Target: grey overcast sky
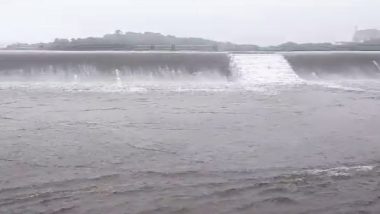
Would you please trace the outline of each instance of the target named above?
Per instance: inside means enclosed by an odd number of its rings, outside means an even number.
[[[52,40],[57,37],[62,38],[72,38],[94,36],[100,36],[118,29],[125,31],[143,32],[147,31],[182,36],[202,37],[222,41],[229,41],[239,43],[249,43],[263,45],[277,44],[289,41],[302,42],[323,42],[346,41],[351,39],[355,26],[362,28],[380,28],[380,0],[0,0],[0,43],[23,42],[44,42]]]

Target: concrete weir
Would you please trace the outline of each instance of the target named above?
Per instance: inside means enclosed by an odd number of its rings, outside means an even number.
[[[283,54],[297,74],[304,78],[312,78],[316,76],[323,78],[334,77],[357,78],[379,78],[380,76],[378,62],[380,62],[380,52],[296,52],[294,53],[285,53]]]
[[[116,69],[120,71],[120,75],[134,74],[138,75],[163,76],[168,74],[172,75],[194,75],[200,73],[207,74],[209,71],[224,76],[230,75],[228,54],[224,53],[200,52],[119,52],[101,51],[87,52],[83,51],[79,52],[47,51],[2,51],[0,54],[0,76],[44,76],[48,75],[55,76],[69,76],[70,78],[75,75],[83,77],[102,78],[105,76],[114,75]]]
[[[0,51],[0,74],[1,80],[41,80],[76,81],[117,79],[162,80],[211,80],[216,79],[229,81],[244,78],[250,82],[283,82],[289,78],[293,80],[300,77],[304,79],[337,77],[342,78],[380,78],[380,52],[294,52],[265,54],[249,53],[205,52],[143,52],[97,51]]]

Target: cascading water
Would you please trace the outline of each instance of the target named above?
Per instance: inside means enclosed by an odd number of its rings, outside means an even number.
[[[249,85],[288,85],[295,84],[303,82],[302,81],[293,70],[287,61],[282,55],[276,54],[239,54],[235,55],[231,55],[231,69],[235,80],[242,84]]]
[[[79,80],[79,78],[77,74],[74,74],[73,78],[74,82],[78,82]]]
[[[380,60],[380,52],[293,52],[291,53],[283,53],[283,55],[297,74],[304,79],[309,79],[314,80],[316,76],[320,79],[327,80],[349,80],[372,79],[380,79],[380,68],[379,64]]]
[[[330,81],[347,81],[347,78],[353,78],[360,81],[364,78],[378,79],[380,75],[380,53],[292,53],[270,54],[244,54],[185,52],[93,52],[30,52],[26,51],[14,52],[0,51],[0,87],[29,87],[46,87],[50,86],[68,88],[74,87],[78,88],[83,87],[89,90],[96,88],[110,88],[117,90],[129,90],[130,87],[134,87],[176,90],[200,90],[233,90],[237,89],[248,90],[279,90],[284,87],[306,83],[317,84],[327,83],[330,87],[329,77],[335,77]]]
[[[123,85],[122,84],[122,81],[120,76],[120,72],[117,68],[115,71],[116,80],[116,84],[119,86]]]
[[[373,59],[373,63],[379,71],[380,73],[380,66],[375,59],[374,61]]]
[[[51,85],[61,87],[82,87],[105,88],[115,90],[128,90],[132,87],[184,90],[200,90],[251,89],[270,87],[274,85],[293,85],[301,81],[281,54],[239,54],[217,53],[146,53],[100,52],[40,52],[18,52],[14,53],[0,52],[0,72],[1,82],[17,81],[24,85],[28,84],[32,86],[37,85],[39,87]]]
[[[138,79],[159,79],[174,80],[186,78],[190,79],[196,76],[200,76],[205,77],[218,75],[224,78],[230,74],[228,69],[229,61],[227,53],[215,53],[161,52],[60,52],[36,51],[32,52],[26,51],[9,52],[5,51],[0,51],[0,74],[1,80],[48,80],[72,81],[75,73],[81,81],[114,81],[116,76],[122,79],[125,76],[138,77]]]

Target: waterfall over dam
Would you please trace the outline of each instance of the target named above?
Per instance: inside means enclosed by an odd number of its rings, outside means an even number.
[[[231,72],[234,76],[236,80],[244,84],[250,84],[252,83],[264,85],[267,84],[292,84],[296,83],[300,81],[300,79],[295,73],[287,61],[282,55],[278,54],[238,54],[231,56]]]
[[[20,51],[4,51],[0,53],[0,74],[3,79],[6,75],[11,79],[40,79],[49,78],[71,81],[75,76],[81,80],[99,80],[114,79],[115,71],[118,70],[120,76],[124,76],[171,79],[185,78],[204,74],[207,75],[214,75],[229,76],[229,58],[227,54],[219,53],[192,53],[148,52],[70,52],[28,51],[24,52]]]
[[[89,52],[0,51],[0,213],[84,213],[99,214],[128,213],[132,214],[153,213],[227,213],[240,214],[257,213],[261,214],[334,213],[378,213],[380,206],[379,196],[380,152],[380,77],[380,52],[259,53],[197,52]]]
[[[352,79],[359,78],[380,78],[380,69],[379,65],[380,61],[380,52],[297,52],[293,53],[285,53],[284,56],[298,75],[304,78],[313,78],[317,77],[322,78],[348,78]]]
[[[380,52],[318,52],[314,53],[308,52],[261,54],[243,54],[203,52],[83,52],[29,51],[0,51],[0,81],[80,81],[147,81],[163,80],[168,81],[193,81],[206,80],[210,81],[219,80],[253,84],[296,83],[301,79],[326,78],[380,78]]]

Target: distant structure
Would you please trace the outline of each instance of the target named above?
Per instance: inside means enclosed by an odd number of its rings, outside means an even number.
[[[380,30],[374,29],[368,29],[364,30],[356,30],[355,35],[354,33],[353,41],[356,42],[366,42],[374,40],[379,40],[380,38]]]

